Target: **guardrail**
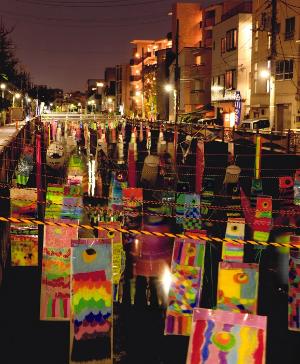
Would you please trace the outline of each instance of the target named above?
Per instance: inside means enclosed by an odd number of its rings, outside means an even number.
[[[194,123],[188,123],[184,122],[176,125],[177,130],[197,136],[205,141],[213,141],[232,142],[236,144],[244,144],[250,146],[256,144],[256,136],[259,135],[262,137],[262,148],[272,150],[270,151],[282,152],[290,154],[296,154],[300,155],[300,130],[290,129],[286,129],[282,131],[247,131],[239,129],[219,126],[198,125]],[[49,113],[42,115],[42,121],[59,120],[82,120],[83,122],[95,120],[97,122],[103,123],[113,121],[117,121],[126,120],[126,122],[138,127],[142,121],[143,125],[157,130],[162,127],[169,130],[175,129],[175,124],[173,121],[161,120],[157,120],[153,121],[134,118],[123,118],[119,115],[112,116],[99,113],[95,114],[63,113]]]

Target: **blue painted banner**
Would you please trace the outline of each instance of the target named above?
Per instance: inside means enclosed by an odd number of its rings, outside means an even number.
[[[235,94],[235,125],[238,126],[240,122],[241,114],[241,106],[242,102],[241,99],[241,95],[240,91],[236,91]]]

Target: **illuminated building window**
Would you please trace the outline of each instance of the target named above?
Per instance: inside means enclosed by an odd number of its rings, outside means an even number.
[[[291,60],[287,60],[277,61],[276,64],[276,80],[289,80],[293,78],[293,60],[289,59]]]
[[[226,51],[231,51],[236,49],[237,45],[237,29],[232,29],[226,32]]]
[[[290,17],[292,18],[287,18],[285,22],[285,40],[290,40],[294,39],[295,27],[295,17]]]
[[[225,88],[228,89],[236,89],[236,70],[227,70],[225,74]]]
[[[201,65],[202,63],[201,55],[197,55],[196,57],[195,55],[195,64],[197,65]]]
[[[226,38],[221,38],[221,54],[225,53],[226,51]]]

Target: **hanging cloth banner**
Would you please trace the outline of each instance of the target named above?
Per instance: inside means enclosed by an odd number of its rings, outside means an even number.
[[[219,265],[218,279],[217,308],[228,311],[245,313],[256,314],[257,310],[258,281],[259,273],[259,268],[258,264],[246,263],[220,262]]]
[[[143,189],[139,188],[123,188],[123,197],[124,225],[129,229],[138,229],[141,227],[142,221],[143,193]]]
[[[41,203],[43,199],[42,184],[42,163],[41,140],[41,136],[42,135],[38,134],[36,136],[36,178],[37,196],[38,202]]]
[[[61,321],[66,320],[70,320],[70,268],[71,264],[70,260],[71,250],[70,248],[43,248],[43,255],[41,289],[40,320],[56,320]]]
[[[234,105],[235,111],[235,126],[238,126],[240,123],[241,114],[242,104],[241,94],[240,91],[236,91],[235,94],[235,101]]]
[[[122,210],[123,202],[123,189],[127,187],[127,182],[125,178],[124,173],[121,172],[123,171],[113,171],[111,175],[111,180],[109,194],[109,198],[108,203],[109,207],[113,209],[113,211],[118,211]]]
[[[248,364],[265,364],[266,344],[267,317],[254,315],[228,312],[220,310],[213,310],[202,308],[195,308],[193,315],[192,333],[189,342],[188,354],[186,364],[235,364],[239,363]]]
[[[294,190],[294,179],[290,176],[285,176],[283,177],[279,177],[279,205],[280,209],[288,209],[293,208]]]
[[[201,230],[201,222],[200,199],[200,194],[177,193],[176,198],[176,223],[183,225],[184,230],[188,230],[190,231],[197,230]]]
[[[135,144],[137,143],[129,143],[128,156],[128,183],[129,187],[136,187],[136,182],[137,184],[136,177],[136,170],[135,151]]]
[[[291,330],[300,332],[300,249],[290,249],[289,272],[289,281],[288,302],[288,329]]]
[[[21,266],[25,267],[32,266],[38,266],[38,235],[32,235],[10,234],[11,252],[11,266]]]
[[[241,200],[241,204],[243,211],[244,217],[245,215],[245,220],[248,225],[252,227],[254,219],[255,209],[254,210],[251,206],[251,203],[249,199],[246,195],[241,186],[240,188]]]
[[[105,239],[81,239],[72,241],[72,264],[71,295],[72,309],[71,313],[72,317],[71,332],[71,362],[78,362],[95,361],[98,363],[112,363],[112,314],[113,310],[112,305],[112,248],[111,243],[107,243]]]
[[[244,244],[239,244],[229,240],[244,240],[245,230],[245,219],[241,218],[229,218],[227,224],[225,236],[225,240],[228,239],[228,241],[223,241],[222,252],[222,259],[226,261],[233,262],[243,262],[244,252]]]
[[[296,205],[300,205],[300,170],[296,170],[294,178],[294,204]]]
[[[198,141],[196,151],[196,167],[195,186],[195,192],[199,194],[200,194],[202,190],[202,186],[204,170],[205,166],[204,149],[204,142],[202,141]]]
[[[262,143],[261,137],[262,136],[258,135],[256,137],[256,146],[255,163],[255,179],[260,179],[261,175],[261,161]]]
[[[123,273],[125,268],[125,252],[123,248],[122,233],[118,231],[114,231],[108,232],[105,230],[98,230],[98,238],[102,240],[102,242],[106,241],[112,243],[112,271],[113,293],[113,298],[114,302],[118,302],[121,298],[119,294],[119,284]],[[120,229],[122,225],[118,222],[102,223],[100,222],[98,226],[100,228],[104,228]]]
[[[143,140],[143,124],[144,123],[140,122],[139,137],[139,142],[141,142],[142,144]]]
[[[269,238],[270,232],[272,228],[272,196],[266,196],[264,197],[257,197],[257,204],[252,228],[253,230],[253,239],[256,241],[267,242]]]
[[[44,242],[42,268],[41,294],[40,315],[40,320],[70,320],[70,298],[71,250],[71,240],[78,238],[78,227],[62,226],[48,226],[47,224],[44,228]],[[72,223],[75,221],[69,220],[57,220],[58,223]]]
[[[175,239],[171,268],[172,278],[168,299],[168,304],[166,316],[165,331],[165,335],[190,335],[193,309],[199,305],[201,293],[204,268],[205,245],[205,241],[195,241],[191,239]]]

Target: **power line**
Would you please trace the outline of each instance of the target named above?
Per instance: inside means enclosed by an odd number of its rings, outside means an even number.
[[[130,2],[132,3],[127,2],[126,4],[122,3],[117,3],[104,5],[104,4],[99,2],[95,3],[66,3],[56,2],[58,3],[50,2],[40,2],[36,0],[15,0],[20,3],[38,5],[49,7],[71,8],[114,8],[119,7],[138,6],[150,4],[160,3],[168,0],[152,0],[137,2]]]

